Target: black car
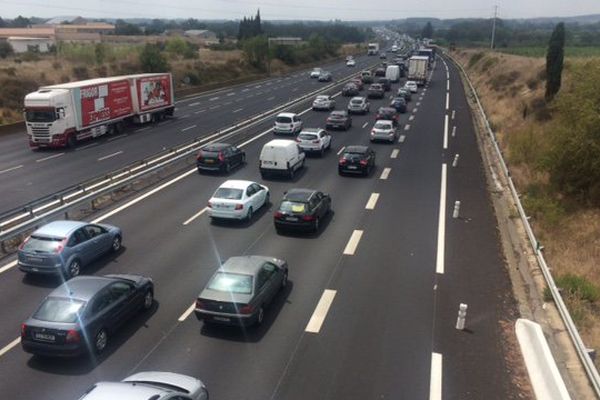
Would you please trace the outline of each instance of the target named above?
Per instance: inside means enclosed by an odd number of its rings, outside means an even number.
[[[245,164],[245,152],[230,144],[224,143],[212,143],[201,148],[198,153],[196,160],[196,164],[199,172],[208,171],[212,171],[229,172],[233,167]]]
[[[386,78],[379,78],[377,81],[377,83],[381,84],[384,88],[385,91],[390,91],[392,86],[391,80]]]
[[[356,84],[352,83],[348,83],[343,87],[342,91],[342,95],[348,97],[350,97],[355,96],[359,94],[359,89]]]
[[[374,76],[377,77],[385,77],[386,69],[384,68],[377,68],[376,70],[375,68]]]
[[[341,156],[338,163],[338,171],[339,175],[343,175],[347,173],[361,174],[366,176],[375,168],[375,152],[369,146],[347,146]]]
[[[153,305],[154,286],[150,278],[137,275],[116,275],[96,276],[78,276],[64,283],[49,294],[34,313],[21,325],[21,344],[24,351],[37,355],[66,357],[77,356],[91,352],[98,354],[104,351],[112,335],[121,325],[134,317],[139,310],[149,310]]]
[[[397,125],[399,121],[399,117],[398,113],[396,109],[391,107],[380,107],[377,112],[375,120],[387,120],[391,121],[396,125]]]
[[[319,191],[310,189],[291,189],[285,193],[278,209],[274,215],[274,222],[276,230],[279,234],[282,230],[290,229],[309,230],[315,232],[319,231],[320,222],[331,210],[331,200],[330,196]]]
[[[402,88],[400,89],[398,89],[397,95],[398,97],[402,97],[407,101],[405,102],[410,102],[412,98],[412,95],[410,91],[406,89]]]
[[[348,130],[352,125],[352,119],[347,111],[333,111],[329,116],[326,121],[326,129],[341,129]]]
[[[407,109],[407,105],[406,100],[402,97],[395,97],[391,102],[390,107],[392,107],[396,109],[399,113],[406,113]]]
[[[384,98],[385,94],[385,90],[381,84],[371,84],[368,90],[368,98]]]

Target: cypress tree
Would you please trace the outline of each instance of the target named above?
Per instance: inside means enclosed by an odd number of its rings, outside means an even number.
[[[561,22],[557,24],[552,34],[550,39],[546,57],[546,91],[545,96],[547,101],[551,101],[561,88],[561,79],[563,67],[564,56],[565,30],[564,23]]]

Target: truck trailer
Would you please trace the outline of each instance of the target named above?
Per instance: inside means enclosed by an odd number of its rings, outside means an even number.
[[[29,138],[29,144],[32,149],[43,147],[73,147],[79,141],[104,135],[122,132],[128,124],[142,124],[150,122],[156,122],[174,114],[174,97],[171,73],[150,73],[93,79],[41,87],[35,92],[27,94],[24,101],[26,127]]]
[[[379,43],[369,43],[368,46],[368,51],[367,55],[371,56],[375,56],[379,54]]]
[[[407,79],[410,80],[416,81],[418,85],[424,85],[426,81],[427,77],[427,73],[429,64],[429,56],[412,56],[409,60],[408,75]]]

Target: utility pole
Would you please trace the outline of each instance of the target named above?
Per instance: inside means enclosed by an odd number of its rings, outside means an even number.
[[[493,22],[492,29],[491,44],[490,48],[493,49],[495,48],[495,35],[496,27],[497,13],[498,7],[496,4],[495,8]]]

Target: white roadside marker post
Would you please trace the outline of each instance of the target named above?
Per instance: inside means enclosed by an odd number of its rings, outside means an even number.
[[[459,306],[458,316],[456,324],[456,329],[459,330],[464,330],[465,326],[466,317],[468,305],[463,303],[462,302]]]
[[[455,154],[455,155],[454,159],[452,163],[452,167],[457,167],[459,158],[459,154]]]
[[[459,217],[460,205],[460,201],[455,201],[455,203],[453,213],[453,218],[455,219]]]

